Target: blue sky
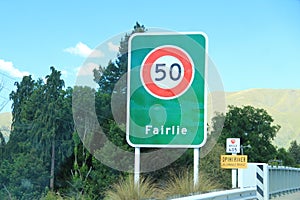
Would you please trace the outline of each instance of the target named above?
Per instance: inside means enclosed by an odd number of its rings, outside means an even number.
[[[13,87],[13,82],[21,80],[21,75],[32,74],[35,79],[42,78],[50,73],[50,65],[62,71],[63,77],[67,84],[73,86],[77,71],[92,50],[109,39],[121,33],[130,31],[137,21],[149,28],[156,27],[176,31],[202,31],[207,34],[209,41],[208,51],[221,76],[225,91],[237,91],[253,88],[296,89],[300,88],[300,23],[300,0],[253,0],[249,1],[233,0],[214,0],[210,1],[194,0],[177,1],[171,0],[160,1],[156,0],[148,1],[61,1],[54,0],[50,1],[18,1],[0,0],[0,81],[4,84],[4,88],[0,93],[0,103],[6,98]],[[111,43],[108,47],[113,51],[118,43]],[[9,110],[10,105],[8,104],[3,110]]]

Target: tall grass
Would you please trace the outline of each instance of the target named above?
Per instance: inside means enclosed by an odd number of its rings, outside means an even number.
[[[165,182],[159,184],[159,186],[150,179],[148,178],[141,177],[140,180],[139,190],[138,191],[134,184],[133,175],[131,175],[125,178],[120,178],[120,181],[112,186],[106,193],[104,200],[130,200],[153,199],[166,199],[174,197],[185,196],[202,193],[222,188],[222,185],[217,182],[213,180],[207,175],[203,171],[199,175],[199,185],[194,186],[193,170],[189,169],[184,169],[182,170],[169,172],[168,180],[164,181]]]
[[[158,190],[155,183],[151,180],[149,178],[145,178],[141,177],[140,179],[139,190],[135,187],[133,177],[133,175],[131,175],[126,178],[121,178],[120,182],[113,185],[110,190],[107,191],[106,194],[105,200],[134,200],[147,199],[154,198],[157,193]]]
[[[174,171],[170,172],[170,177],[165,184],[165,185],[162,189],[161,187],[162,193],[161,199],[167,199],[165,198],[170,197],[187,196],[196,193],[201,193],[209,191],[216,189],[220,189],[222,186],[218,183],[217,182],[212,180],[205,174],[203,172],[199,174],[199,184],[195,186],[194,185],[194,179],[192,170],[188,169],[184,170],[179,171],[181,172],[176,172]]]

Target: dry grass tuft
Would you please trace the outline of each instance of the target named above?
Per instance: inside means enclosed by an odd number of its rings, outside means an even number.
[[[170,197],[187,196],[196,193],[201,193],[221,188],[220,184],[215,181],[211,180],[208,176],[202,173],[200,173],[199,178],[199,184],[195,187],[194,188],[193,174],[192,170],[183,170],[179,172],[172,172],[170,173],[170,177],[167,181],[164,188],[160,188],[162,189],[162,199],[167,199],[165,198]]]
[[[125,178],[121,178],[120,182],[113,185],[111,189],[106,192],[106,195],[105,200],[133,200],[148,199],[152,198],[156,195],[158,190],[155,183],[153,183],[153,181],[148,178],[144,178],[142,177],[140,178],[139,191],[136,189],[134,184],[133,175],[128,176],[130,177]]]

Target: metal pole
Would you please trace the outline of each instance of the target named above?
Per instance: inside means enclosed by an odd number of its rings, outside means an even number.
[[[196,187],[199,183],[199,160],[200,148],[194,148],[194,187]]]
[[[140,149],[139,147],[135,147],[135,155],[134,170],[134,182],[135,188],[137,188],[138,191],[139,189],[139,183],[140,167]]]

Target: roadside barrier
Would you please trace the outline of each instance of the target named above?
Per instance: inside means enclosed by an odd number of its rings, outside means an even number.
[[[235,189],[222,191],[214,192],[191,196],[173,199],[174,200],[224,200],[228,199],[233,200],[249,200],[253,199],[264,200],[268,200],[276,196],[294,192],[300,191],[300,168],[296,168],[281,166],[270,166],[264,163],[248,163],[248,167],[245,169],[238,169],[238,185],[239,189]]]

